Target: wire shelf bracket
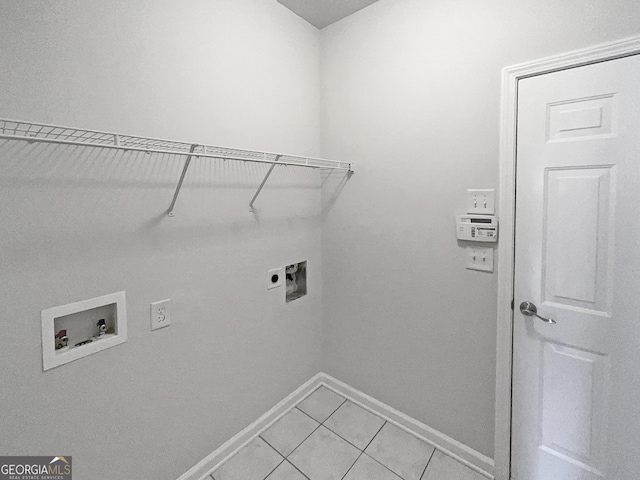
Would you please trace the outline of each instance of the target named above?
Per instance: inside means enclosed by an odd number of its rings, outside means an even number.
[[[255,211],[253,205],[258,196],[263,188],[267,180],[271,174],[277,163],[273,163],[275,164],[272,164],[261,183],[249,204],[249,209],[250,213]],[[274,161],[274,162],[278,162],[280,160],[281,156],[282,155],[277,155]]]
[[[194,157],[259,163],[271,165],[249,204],[249,211],[254,212],[254,204],[275,166],[293,166],[334,171],[345,171],[349,179],[354,172],[354,163],[277,153],[273,153],[226,147],[144,137],[70,127],[0,118],[0,139],[57,144],[122,150],[127,151],[185,156],[185,163],[170,205],[167,211],[168,216],[173,217],[175,206],[191,161]]]
[[[168,210],[168,216],[173,217],[174,215],[174,208],[180,191],[185,177],[191,161],[193,155],[189,155],[186,160],[178,183],[173,197],[172,201]],[[190,149],[190,153],[193,154],[193,153],[197,147],[197,144],[193,144]]]

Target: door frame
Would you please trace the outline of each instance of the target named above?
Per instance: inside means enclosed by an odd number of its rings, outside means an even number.
[[[499,261],[498,266],[497,341],[496,362],[495,421],[495,480],[510,480],[511,434],[512,366],[513,340],[513,311],[511,307],[514,292],[515,210],[516,140],[518,82],[522,79],[557,71],[624,57],[640,53],[640,35],[619,40],[538,60],[507,67],[502,70],[499,162],[499,190],[500,240],[497,249]]]

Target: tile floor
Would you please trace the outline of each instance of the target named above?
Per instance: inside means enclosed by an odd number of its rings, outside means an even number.
[[[356,405],[326,387],[321,386],[257,438],[253,440],[214,472],[211,476],[213,480],[487,480],[483,476],[381,418]]]

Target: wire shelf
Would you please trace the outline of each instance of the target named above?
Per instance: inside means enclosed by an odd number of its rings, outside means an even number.
[[[115,148],[125,150],[142,151],[152,153],[167,153],[188,156],[192,155],[199,157],[246,161],[262,163],[274,163],[306,167],[352,171],[352,163],[317,158],[257,151],[218,146],[136,136],[76,128],[7,119],[0,119],[0,138],[18,140],[98,147]]]
[[[0,118],[0,139],[19,140],[30,142],[40,142],[56,144],[138,151],[150,153],[169,154],[185,156],[186,160],[172,201],[168,211],[169,216],[173,216],[173,210],[192,158],[207,158],[271,164],[271,167],[258,188],[249,205],[252,212],[254,203],[275,166],[283,165],[332,170],[343,170],[350,176],[353,172],[353,164],[349,162],[249,150],[218,146],[136,136],[47,124]]]

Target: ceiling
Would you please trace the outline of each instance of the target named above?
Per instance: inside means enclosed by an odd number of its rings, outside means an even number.
[[[346,17],[376,2],[378,0],[276,0],[313,25],[320,29]]]

